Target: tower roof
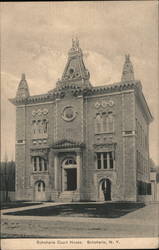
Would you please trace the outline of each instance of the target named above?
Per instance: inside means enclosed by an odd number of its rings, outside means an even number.
[[[57,84],[63,85],[63,84],[67,85],[68,82],[68,86],[71,83],[76,85],[85,86],[90,86],[89,80],[90,76],[89,72],[86,68],[84,64],[83,58],[83,54],[81,49],[79,45],[79,41],[78,38],[73,38],[72,41],[72,46],[70,50],[68,52],[68,58],[67,63],[64,70],[61,80],[59,80]]]
[[[122,78],[121,76],[121,81],[125,82],[126,81],[131,81],[135,79],[134,77],[134,73],[133,66],[130,60],[130,55],[128,54],[129,55],[125,55],[125,62],[123,67]]]
[[[21,78],[16,94],[16,98],[26,98],[30,96],[28,85],[25,77],[25,76],[24,72],[21,77]]]

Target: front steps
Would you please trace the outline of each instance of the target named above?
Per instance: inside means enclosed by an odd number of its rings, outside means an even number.
[[[79,192],[75,191],[66,191],[62,192],[59,196],[59,197],[57,201],[62,202],[68,202],[79,201],[80,200],[80,196]]]

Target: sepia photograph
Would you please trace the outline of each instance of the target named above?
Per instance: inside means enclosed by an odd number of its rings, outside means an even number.
[[[158,1],[59,1],[7,2],[3,1],[1,5],[1,117],[1,152],[0,175],[1,225],[1,240],[2,250],[61,249],[154,249],[159,248],[159,95],[158,72]]]

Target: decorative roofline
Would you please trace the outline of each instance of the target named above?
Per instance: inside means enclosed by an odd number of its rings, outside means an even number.
[[[11,103],[18,106],[24,104],[24,105],[43,102],[54,101],[57,99],[65,98],[64,97],[68,89],[70,90],[73,96],[77,96],[81,95],[86,96],[91,96],[103,94],[107,93],[118,92],[131,89],[142,89],[140,81],[129,81],[127,82],[120,82],[112,84],[100,86],[92,87],[93,86],[84,87],[75,85],[77,84],[64,85],[58,88],[55,88],[47,93],[38,95],[30,96],[27,98],[15,98],[9,99]]]
[[[144,112],[143,113],[143,114],[148,122],[148,124],[154,120],[154,119],[149,108],[146,100],[144,96],[142,91],[141,90],[139,91],[135,91],[135,94],[138,102]]]
[[[119,82],[107,85],[101,86],[91,87],[93,86],[84,87],[84,88],[75,84],[65,85],[62,86],[49,91],[48,93],[38,95],[30,96],[26,98],[22,97],[21,98],[17,98],[9,99],[11,103],[12,103],[17,106],[22,105],[24,105],[42,103],[53,101],[55,101],[58,99],[63,99],[68,89],[71,92],[73,96],[77,97],[78,96],[88,97],[97,95],[106,94],[125,91],[125,90],[129,90],[134,89],[136,94],[137,99],[138,99],[141,104],[142,108],[142,109],[147,112],[144,112],[149,123],[153,121],[153,117],[148,106],[144,96],[142,92],[142,86],[140,81],[134,80],[136,81]]]

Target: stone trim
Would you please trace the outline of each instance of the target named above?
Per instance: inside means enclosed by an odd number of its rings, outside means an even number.
[[[86,86],[85,88],[77,86],[75,85],[77,84],[65,85],[66,86],[60,88],[56,88],[52,90],[45,94],[33,96],[31,96],[27,98],[15,98],[9,99],[11,103],[12,103],[17,106],[26,104],[25,105],[43,102],[53,101],[57,99],[58,98],[62,99],[65,95],[65,93],[69,88],[72,89],[72,94],[75,96],[83,95],[84,96],[88,96],[86,97],[102,94],[115,92],[119,92],[132,89],[139,88],[140,82],[138,81],[128,81],[128,82],[121,83],[123,82],[116,83],[109,85],[102,86],[96,87],[90,87]]]
[[[84,143],[70,140],[64,140],[66,139],[62,140],[56,142],[49,146],[54,149],[61,149],[70,148],[68,149],[73,148],[84,148],[85,146],[85,144]]]

